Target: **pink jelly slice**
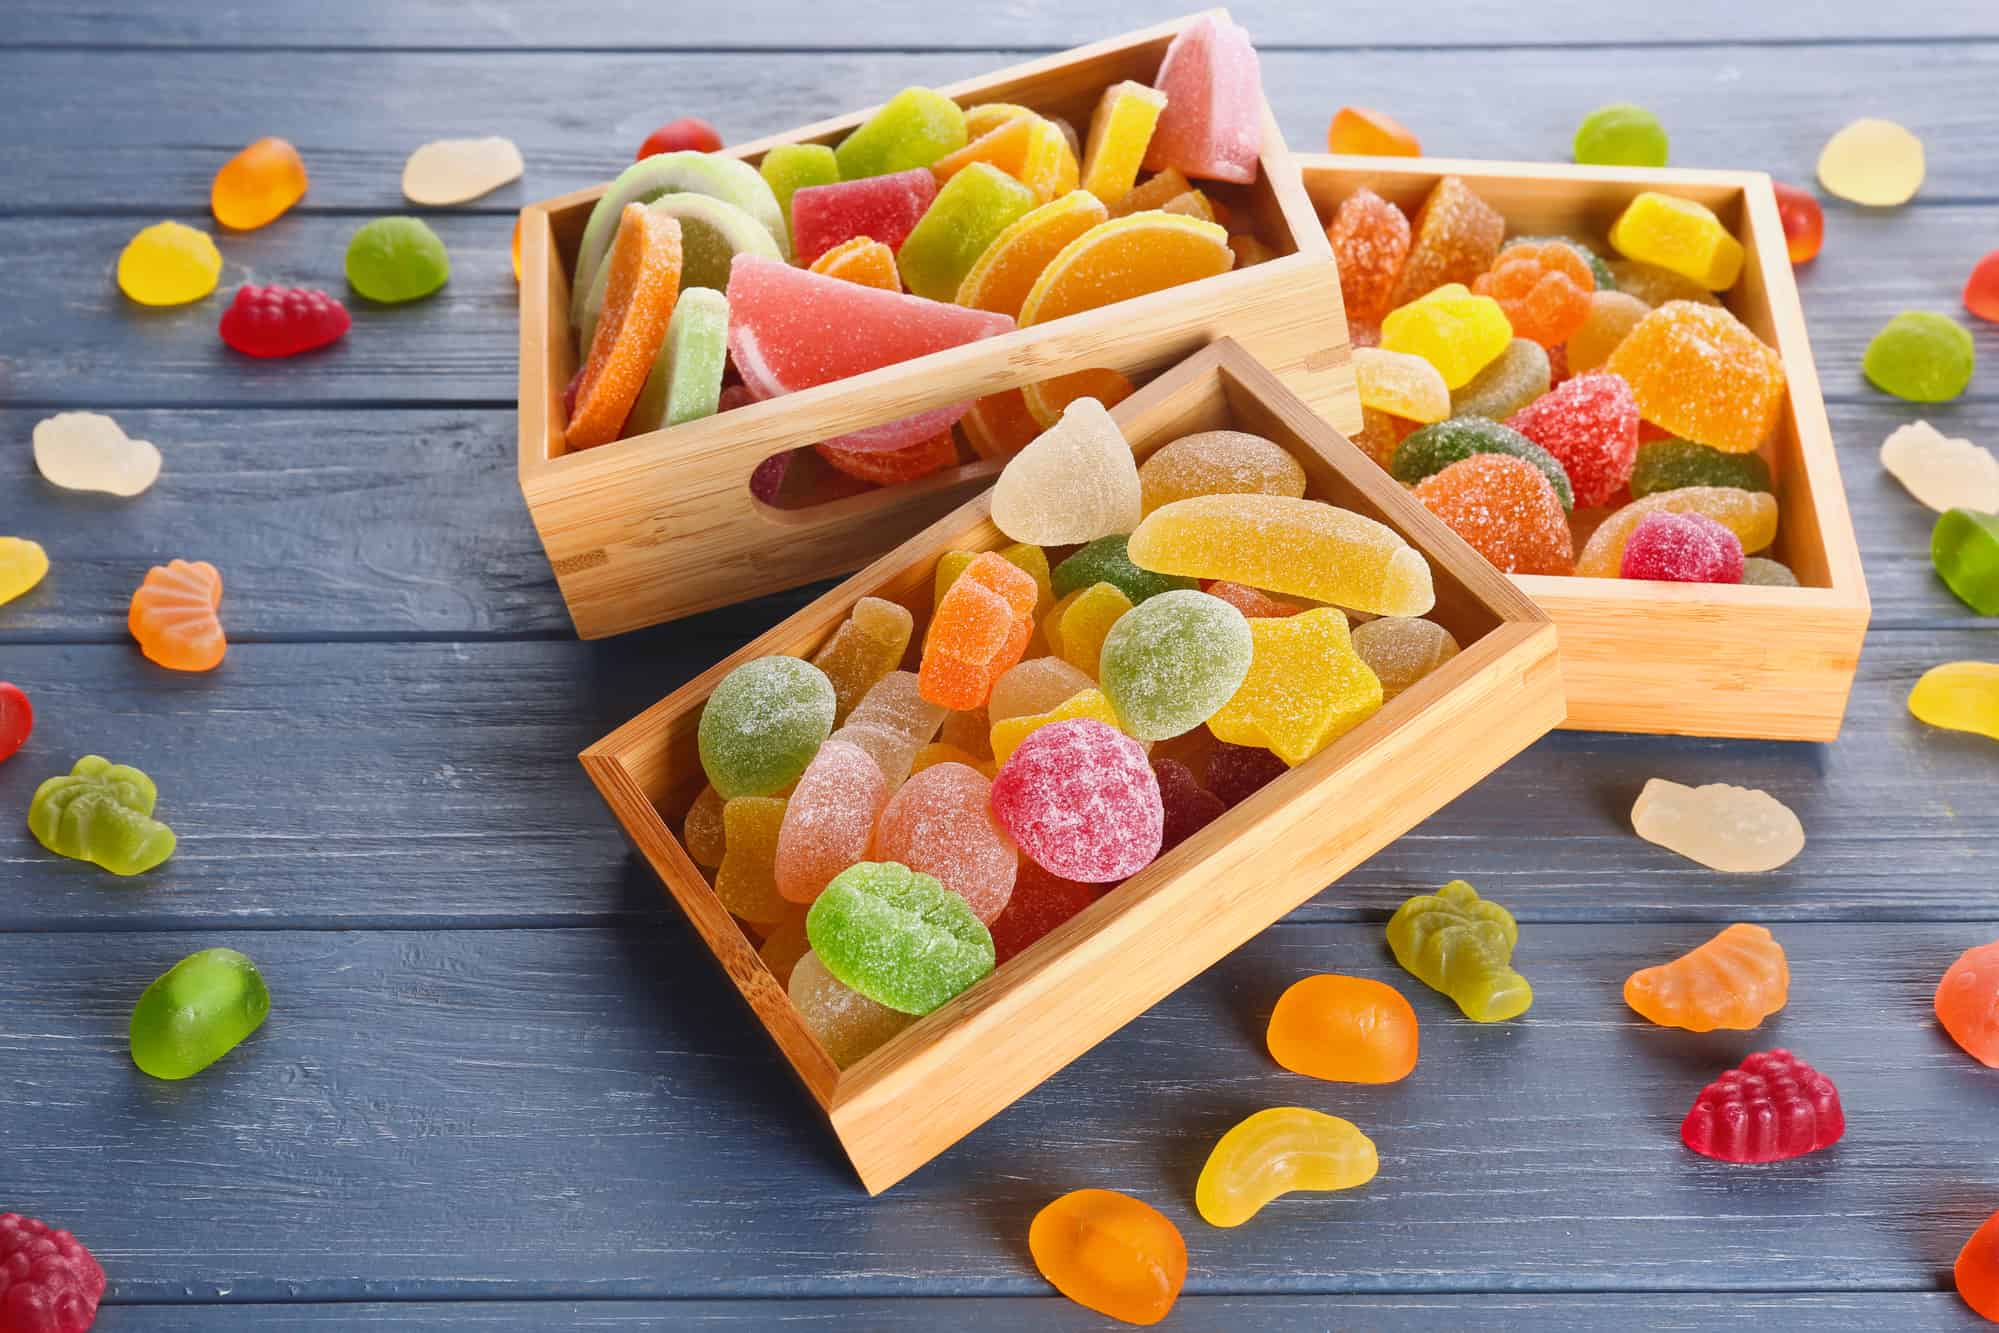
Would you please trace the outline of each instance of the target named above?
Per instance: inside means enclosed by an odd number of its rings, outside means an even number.
[[[1243,183],[1255,181],[1263,137],[1263,99],[1258,58],[1245,30],[1221,15],[1204,15],[1172,39],[1153,85],[1168,96],[1147,149],[1144,166],[1153,172],[1175,167],[1189,176]]]
[[[867,236],[897,250],[939,193],[935,174],[927,167],[873,177],[799,189],[791,199],[791,218],[794,245],[800,265],[810,265],[827,251],[856,236]]]
[[[1085,883],[1099,884],[1120,880],[1144,868],[1159,854],[1163,840],[1163,808],[1159,784],[1139,743],[1096,720],[1078,719],[1040,727],[1018,746],[991,785],[991,805],[996,816],[1024,855],[1055,875]]]
[[[806,389],[1013,330],[1012,317],[862,286],[759,257],[740,255],[733,262],[728,289],[730,352],[748,390],[760,400]],[[971,405],[963,401],[822,442],[865,452],[898,449],[950,429]]]

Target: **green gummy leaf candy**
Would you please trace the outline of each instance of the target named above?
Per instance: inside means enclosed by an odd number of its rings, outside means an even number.
[[[1686,440],[1668,439],[1643,444],[1639,447],[1629,483],[1634,500],[1656,492],[1698,487],[1726,487],[1765,493],[1774,492],[1769,464],[1757,453],[1729,453]]]
[[[353,235],[345,256],[345,273],[352,288],[368,300],[391,304],[415,300],[430,295],[447,283],[450,272],[449,257],[442,241],[422,220],[412,217],[386,217],[365,224]]]
[[[1469,883],[1456,879],[1433,894],[1411,897],[1397,910],[1387,927],[1387,938],[1398,964],[1429,986],[1449,996],[1475,1022],[1496,1022],[1518,1016],[1532,1006],[1532,986],[1509,965],[1519,931],[1511,914],[1495,902],[1483,901]]]
[[[1058,598],[1103,582],[1116,586],[1134,606],[1168,591],[1199,588],[1198,580],[1183,576],[1161,574],[1142,569],[1130,560],[1128,553],[1129,534],[1112,534],[1090,542],[1059,563],[1052,572],[1052,591]]]
[[[1199,590],[1173,590],[1149,599],[1117,618],[1102,643],[1099,680],[1127,733],[1142,740],[1166,740],[1197,728],[1227,704],[1246,679],[1252,662],[1253,640],[1248,621],[1237,607]]]
[[[705,703],[697,731],[701,762],[715,790],[726,800],[744,796],[765,796],[782,791],[800,776],[832,730],[837,700],[831,682],[820,669],[796,657],[774,656],[747,661],[724,677]]]
[[[40,785],[32,799],[28,815],[28,827],[42,845],[55,854],[90,862],[121,876],[139,875],[169,859],[176,846],[176,836],[168,826],[150,817],[158,798],[155,786],[145,773],[129,766],[113,764],[99,755],[88,755],[78,760],[69,775],[49,778]]]
[[[1868,380],[1881,390],[1909,401],[1930,403],[1947,401],[1961,395],[1972,377],[1975,361],[1974,343],[1968,331],[1948,317],[1931,312],[1907,311],[1895,316],[1870,342],[1863,356],[1863,370]]]
[[[861,862],[836,875],[813,903],[806,917],[807,941],[829,973],[846,986],[893,1010],[921,1016],[941,1006],[995,970],[993,937],[962,898],[944,888],[938,880],[895,862]]]
[[[1959,508],[1942,513],[1933,529],[1931,552],[1934,567],[1951,591],[1981,616],[1999,616],[1999,515]]]
[[[216,1062],[260,1027],[271,1009],[268,989],[253,962],[239,951],[214,947],[186,957],[150,985],[135,1006],[130,1019],[130,1052],[136,1067],[152,1077],[168,1080],[186,1079]]]
[[[931,89],[914,85],[897,93],[834,149],[841,179],[849,181],[927,166],[967,145],[967,134],[962,110],[954,101]]]
[[[1657,117],[1645,108],[1626,103],[1606,105],[1590,113],[1579,125],[1573,140],[1573,159],[1580,164],[1663,168],[1669,159],[1669,137]]]
[[[1389,471],[1399,481],[1411,486],[1461,460],[1486,452],[1507,454],[1529,462],[1546,476],[1565,511],[1574,509],[1573,489],[1562,463],[1521,433],[1486,417],[1459,416],[1412,431],[1398,446],[1390,460]]]

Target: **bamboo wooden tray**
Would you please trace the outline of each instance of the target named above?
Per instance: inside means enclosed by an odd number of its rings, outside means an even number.
[[[1085,368],[1108,367],[1140,380],[1225,335],[1240,341],[1325,418],[1350,431],[1360,424],[1342,307],[1329,246],[1266,106],[1262,172],[1251,187],[1198,182],[1253,227],[1279,257],[1251,267],[576,454],[564,454],[562,393],[577,363],[568,321],[570,268],[586,220],[603,186],[524,208],[520,300],[519,483],[577,630],[585,639],[615,634],[852,570],[988,485],[997,463],[970,463],[913,483],[790,510],[761,504],[747,490],[752,471],[773,454],[871,425]],[[1101,89],[1124,79],[1151,82],[1167,44],[1195,15],[941,89],[962,104],[1005,100],[1065,118],[1084,131]],[[726,151],[753,163],[778,143],[835,142],[873,113],[871,108]]]
[[[1867,589],[1793,275],[1768,176],[1761,173],[1313,155],[1298,158],[1304,185],[1322,219],[1362,185],[1413,213],[1440,176],[1456,174],[1506,217],[1510,233],[1571,233],[1600,239],[1631,198],[1648,189],[1688,198],[1710,207],[1746,247],[1742,279],[1723,301],[1749,328],[1779,351],[1788,377],[1788,395],[1775,437],[1764,451],[1775,475],[1781,518],[1773,555],[1794,570],[1802,587],[1679,585],[1594,578],[1519,576],[1514,579],[1559,626],[1569,728],[1789,740],[1832,741],[1840,729],[1870,613]]]
[[[749,659],[772,654],[811,655],[865,594],[897,601],[927,622],[936,560],[946,551],[1004,546],[982,495],[936,523],[585,751],[580,759],[640,853],[649,861],[823,1111],[870,1193],[887,1189],[1160,999],[1457,796],[1556,725],[1564,714],[1554,630],[1544,614],[1239,347],[1224,340],[1160,376],[1114,413],[1140,457],[1189,432],[1232,426],[1281,442],[1305,465],[1312,495],[1367,513],[1400,530],[1432,563],[1439,620],[1464,644],[1463,652],[1316,757],[1264,788],[973,988],[850,1068],[839,1070],[798,1019],[781,987],[676,838],[682,815],[704,784],[696,729],[705,698],[725,674]]]

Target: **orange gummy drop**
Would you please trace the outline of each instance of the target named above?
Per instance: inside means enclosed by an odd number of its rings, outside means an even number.
[[[566,447],[575,451],[614,441],[655,363],[677,298],[683,258],[679,222],[636,203],[625,206],[608,260],[609,272],[602,314],[581,375],[574,412],[565,435]]]
[[[1999,941],[1968,950],[1948,968],[1934,996],[1935,1015],[1950,1036],[1971,1056],[1987,1066],[1999,1068]],[[1999,1284],[1999,1274],[1994,1275],[1995,1284]]]
[[[1420,143],[1416,135],[1386,113],[1366,108],[1343,106],[1334,115],[1328,128],[1328,151],[1336,154],[1415,157],[1421,154]]]
[[[212,564],[175,559],[165,566],[153,566],[131,599],[127,625],[145,657],[161,666],[180,671],[208,671],[221,664],[228,646],[217,612],[222,596],[222,578]]]
[[[1959,1254],[1954,1267],[1955,1284],[1960,1295],[1972,1310],[1988,1321],[1999,1323],[1999,1213],[1995,1213],[1973,1235]]]
[[[211,210],[218,223],[236,230],[248,230],[263,227],[290,209],[307,192],[308,178],[302,159],[294,146],[281,138],[267,137],[251,143],[221,167],[211,186]]]
[[[1389,311],[1389,303],[1411,248],[1410,222],[1399,208],[1364,186],[1342,202],[1326,232],[1335,256],[1346,311],[1350,323],[1378,324]]]
[[[1480,453],[1454,463],[1415,485],[1414,496],[1498,569],[1508,573],[1567,575],[1574,571],[1572,535],[1562,506],[1547,478],[1538,468],[1522,459],[1499,453]]]
[[[1697,1032],[1753,1029],[1787,1003],[1789,974],[1785,952],[1765,927],[1738,922],[1677,960],[1633,973],[1624,986],[1624,996],[1630,1007],[1654,1024]]]
[[[1519,243],[1504,250],[1489,271],[1479,276],[1472,285],[1474,292],[1494,298],[1508,318],[1515,336],[1531,339],[1546,348],[1566,342],[1588,318],[1595,284],[1593,274],[1574,248],[1565,242]]]
[[[1083,1189],[1060,1196],[1038,1212],[1030,1225],[1029,1248],[1038,1271],[1066,1297],[1096,1312],[1135,1325],[1155,1325],[1170,1312],[1184,1283],[1187,1267],[1185,1240],[1171,1221],[1146,1203],[1113,1190]]]
[[[835,246],[818,257],[810,266],[811,272],[865,286],[900,293],[903,289],[894,251],[889,246],[869,236],[857,235]]]
[[[1397,990],[1376,980],[1340,975],[1316,975],[1296,982],[1281,995],[1268,1026],[1267,1041],[1272,1057],[1288,1071],[1331,1081],[1373,1084],[1397,1082],[1413,1071],[1418,1060],[1419,1028],[1413,1008]]]

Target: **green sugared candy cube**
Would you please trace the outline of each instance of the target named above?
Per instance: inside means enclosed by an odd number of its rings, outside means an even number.
[[[1131,561],[1128,554],[1129,534],[1113,534],[1090,542],[1059,563],[1052,572],[1052,591],[1059,598],[1103,582],[1117,587],[1134,606],[1167,591],[1199,588],[1198,580],[1190,577],[1160,574],[1140,568]]]
[[[903,89],[839,144],[835,151],[840,179],[847,181],[924,167],[965,146],[968,140],[963,113],[957,104],[937,91],[919,86]]]
[[[691,288],[679,294],[659,355],[627,419],[625,435],[629,436],[712,415],[717,411],[727,353],[728,305],[724,293],[708,288]]]
[[[799,778],[831,731],[836,709],[834,686],[820,669],[796,657],[771,656],[748,661],[725,676],[707,700],[699,722],[698,740],[701,763],[711,783],[724,801],[744,796],[764,796],[779,793]]]
[[[1631,104],[1611,104],[1597,109],[1586,116],[1576,131],[1573,143],[1573,159],[1580,164],[1657,168],[1667,165],[1669,154],[1669,137],[1657,117],[1647,109]]]
[[[1557,459],[1518,431],[1490,419],[1476,416],[1459,416],[1423,427],[1406,436],[1390,459],[1389,471],[1398,481],[1412,485],[1453,464],[1480,453],[1500,453],[1518,457],[1532,464],[1546,476],[1565,511],[1573,509],[1573,491],[1565,470]]]
[[[1634,500],[1656,492],[1696,487],[1728,487],[1757,492],[1773,492],[1772,480],[1768,463],[1756,453],[1729,453],[1684,440],[1668,439],[1640,445],[1629,483]]]
[[[186,957],[149,986],[133,1009],[130,1022],[130,1052],[135,1065],[146,1074],[164,1080],[183,1080],[211,1066],[263,1025],[271,1007],[268,989],[253,962],[242,953],[226,948],[210,948]]]
[[[365,224],[353,235],[345,256],[345,275],[355,291],[371,301],[392,304],[424,298],[444,286],[450,275],[449,257],[442,241],[422,220],[412,217],[386,217]]]
[[[785,144],[774,147],[766,153],[759,166],[760,173],[770,188],[784,217],[789,219],[792,196],[801,188],[837,183],[842,179],[834,149],[822,144]]]
[[[1100,685],[1114,707],[1124,731],[1142,740],[1165,740],[1195,729],[1219,711],[1243,684],[1251,665],[1253,642],[1248,621],[1236,607],[1199,590],[1173,590],[1151,597],[1116,620],[1103,642],[1099,667]]]
[[[1999,616],[1999,515],[1963,509],[1951,509],[1940,516],[1933,530],[1931,550],[1933,565],[1950,590],[1981,616]]]
[[[1911,311],[1896,315],[1870,342],[1863,357],[1863,370],[1868,380],[1884,391],[1909,401],[1931,403],[1952,400],[1962,393],[1973,375],[1975,356],[1972,336],[1951,318],[1931,312]]]
[[[987,163],[972,163],[947,180],[898,251],[898,265],[907,289],[914,294],[945,303],[954,299],[967,272],[1001,232],[1040,203],[1037,195],[1027,186]]]
[[[87,861],[120,876],[135,875],[153,868],[172,856],[177,840],[171,828],[151,817],[157,801],[157,789],[147,774],[135,768],[114,764],[98,755],[86,755],[75,763],[70,774],[46,779],[37,789],[28,811],[28,827],[47,850],[70,858]]]
[[[1744,559],[1741,583],[1745,585],[1797,587],[1800,583],[1794,572],[1787,566],[1775,560],[1758,556],[1749,556]]]
[[[938,880],[895,862],[860,862],[836,875],[813,903],[806,917],[807,940],[822,964],[840,983],[893,1010],[921,1016],[941,1006],[995,970],[995,947],[990,933],[960,896],[945,889]]]
[[[1588,244],[1574,237],[1563,235],[1522,235],[1507,238],[1502,247],[1502,251],[1515,245],[1532,243],[1536,244],[1552,242],[1563,244],[1576,253],[1592,271],[1597,291],[1619,291],[1614,273],[1600,254]]]

